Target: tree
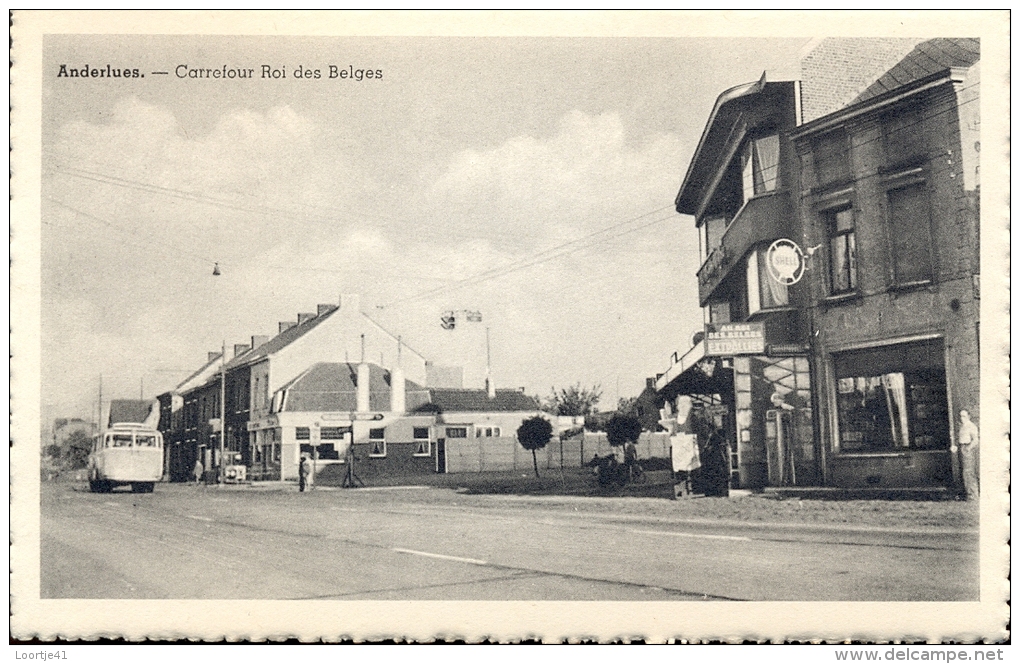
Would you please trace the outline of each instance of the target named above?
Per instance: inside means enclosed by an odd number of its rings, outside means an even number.
[[[584,388],[578,383],[570,387],[559,390],[553,389],[549,402],[555,414],[562,416],[586,416],[594,413],[602,395],[601,387],[596,384],[590,389]]]
[[[535,475],[539,477],[536,451],[545,448],[552,436],[552,424],[546,419],[538,415],[523,421],[517,432],[517,438],[523,448],[532,452]]]
[[[81,430],[75,430],[70,433],[64,443],[63,456],[66,466],[72,469],[77,469],[86,467],[88,463],[88,457],[91,451],[92,443],[90,436],[85,432]]]
[[[642,430],[641,424],[637,417],[627,414],[619,413],[615,413],[609,420],[606,425],[606,431],[609,444],[615,447],[621,446],[629,442],[636,443]]]

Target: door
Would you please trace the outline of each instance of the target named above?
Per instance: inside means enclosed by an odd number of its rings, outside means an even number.
[[[818,483],[816,458],[814,446],[811,409],[802,408],[789,410],[767,410],[766,415],[766,440],[769,486],[812,486]]]
[[[446,473],[446,461],[445,438],[437,438],[436,473]]]

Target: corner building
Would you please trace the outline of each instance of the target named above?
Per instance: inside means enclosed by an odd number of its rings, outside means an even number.
[[[800,241],[803,235],[795,208],[800,166],[791,136],[800,118],[798,81],[769,82],[764,78],[725,91],[716,102],[675,202],[678,213],[693,216],[698,229],[701,265],[697,273],[699,300],[706,317],[706,331],[684,355],[674,354],[670,368],[655,380],[661,398],[673,402],[681,395],[691,396],[708,413],[714,432],[704,434],[726,440],[732,488],[761,488],[765,486],[816,484],[819,479],[817,444],[813,430],[807,320],[808,291],[803,283],[785,284],[770,276],[767,262],[772,243],[785,238]]]
[[[694,216],[703,261],[696,275],[706,326],[685,353],[676,352],[654,385],[661,400],[673,402],[683,394],[706,406],[729,450],[732,487],[801,486],[890,489],[911,488],[962,490],[960,459],[950,451],[961,409],[978,417],[980,305],[979,233],[980,65],[977,39],[887,40],[823,39],[803,56],[801,81],[747,83],[724,92],[716,102],[675,202],[678,213]],[[796,245],[798,280],[785,278],[773,241]]]

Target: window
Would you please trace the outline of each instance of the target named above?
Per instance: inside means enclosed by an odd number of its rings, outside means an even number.
[[[712,323],[727,323],[731,322],[730,308],[730,304],[727,300],[720,302],[709,302],[709,321]]]
[[[344,438],[344,434],[349,430],[347,427],[322,427],[320,431],[320,440],[341,440]]]
[[[703,223],[704,243],[704,259],[715,249],[720,245],[728,223],[726,216],[722,215],[714,215],[705,218]]]
[[[915,161],[925,153],[925,144],[920,112],[915,108],[901,108],[885,116],[882,120],[887,162],[892,165],[896,165]]]
[[[446,438],[467,438],[467,427],[446,427]]]
[[[155,435],[149,434],[137,434],[135,438],[135,445],[142,447],[157,447],[157,439]]]
[[[838,445],[841,452],[875,452],[911,449],[944,450],[949,448],[949,427],[945,375],[941,340],[929,342],[898,345],[874,350],[843,353],[835,357],[837,411],[839,428]]]
[[[113,434],[112,439],[112,443],[113,447],[129,447],[132,442],[132,436],[129,432],[125,434]]]
[[[779,135],[771,135],[757,139],[753,139],[748,141],[741,156],[741,167],[744,198],[745,202],[756,195],[777,190],[779,183]]]
[[[849,158],[847,141],[845,133],[840,130],[829,133],[816,139],[812,146],[812,151],[816,181],[819,186],[846,181],[850,176]]]
[[[369,454],[370,457],[386,457],[385,428],[374,428],[369,430],[369,445],[370,443]]]
[[[324,443],[315,447],[316,454],[318,459],[327,460],[339,460],[339,453],[336,449],[334,444],[330,443]]]
[[[857,268],[855,230],[853,212],[850,208],[825,212],[829,249],[829,264],[830,292],[835,295],[855,291],[857,287]]]
[[[413,427],[413,436],[415,448],[413,454],[415,456],[429,456],[431,451],[430,448],[430,431],[428,427]]]
[[[894,277],[897,286],[930,281],[933,275],[933,264],[928,203],[924,182],[897,189],[889,190],[888,195],[891,239],[893,248]]]
[[[496,437],[501,437],[501,431],[500,427],[494,427],[493,430],[493,436]]]
[[[748,255],[746,268],[747,272],[746,278],[748,299],[748,316],[760,310],[765,309],[788,306],[789,302],[789,295],[788,286],[780,283],[771,276],[766,268],[766,249],[756,249]]]
[[[310,431],[309,427],[296,427],[295,432],[295,438],[298,440],[310,440]]]

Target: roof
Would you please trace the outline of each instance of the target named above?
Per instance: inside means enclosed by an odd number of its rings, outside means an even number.
[[[758,81],[741,84],[725,91],[719,95],[710,114],[675,201],[677,213],[691,215],[695,214],[718,169],[726,165],[720,163],[728,144],[740,137],[739,128],[746,111],[756,103],[768,103],[771,94],[794,94],[794,83],[790,81],[780,81],[766,82],[764,73]],[[762,93],[766,93],[765,98],[756,96]]]
[[[317,363],[279,389],[287,391],[283,406],[283,412],[323,411],[357,411],[357,363]],[[373,411],[390,411],[391,383],[391,373],[378,365],[369,364],[369,409]],[[405,403],[409,411],[429,401],[429,394],[427,390],[413,381],[405,380]]]
[[[540,406],[534,398],[517,389],[497,389],[495,399],[489,399],[486,389],[478,389],[430,388],[431,402],[438,406],[445,412],[518,412],[522,411],[529,412],[540,410]]]
[[[132,423],[142,423],[149,417],[153,404],[152,400],[112,400],[110,404],[109,419],[108,418],[109,425],[125,422]]]
[[[176,386],[174,391],[180,392],[190,382],[201,376],[207,369],[215,363],[219,363],[222,353],[217,353],[197,370],[183,380]]]
[[[866,101],[903,86],[950,68],[963,68],[972,66],[980,60],[980,40],[976,38],[934,38],[921,43],[853,100],[850,105]]]
[[[226,366],[227,371],[242,366],[275,353],[305,335],[341,308],[334,304],[330,310],[320,315],[315,316],[301,323],[296,324],[273,337],[263,344],[237,356],[228,362]]]

